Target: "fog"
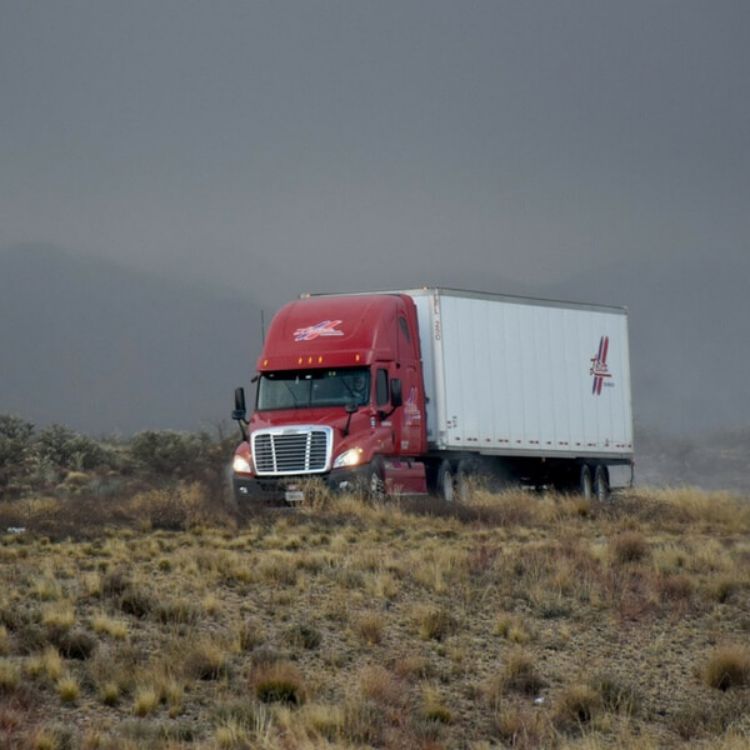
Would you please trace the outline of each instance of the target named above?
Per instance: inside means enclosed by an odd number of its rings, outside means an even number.
[[[222,417],[229,383],[246,382],[258,351],[257,310],[272,312],[298,292],[440,285],[628,305],[631,316],[635,410],[641,428],[686,436],[750,424],[746,382],[750,357],[744,345],[750,309],[745,290],[750,268],[750,6],[744,2],[477,2],[404,2],[30,3],[5,1],[0,9],[0,273],[4,275],[0,409],[99,431],[161,425],[183,427]],[[57,345],[38,348],[54,328]],[[117,378],[102,363],[118,361]],[[179,325],[199,326],[192,337]]]

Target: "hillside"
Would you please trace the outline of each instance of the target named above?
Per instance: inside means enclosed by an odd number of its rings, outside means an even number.
[[[222,750],[314,748],[390,748],[487,750],[496,747],[620,748],[695,747],[737,750],[750,742],[749,507],[746,500],[692,491],[646,491],[627,494],[613,504],[599,505],[574,497],[476,494],[466,507],[403,501],[373,508],[354,498],[332,499],[320,491],[308,494],[309,504],[295,513],[223,511],[194,484],[101,501],[83,496],[60,501],[33,498],[0,505],[0,526],[17,531],[2,537],[0,615],[0,743],[3,747]]]

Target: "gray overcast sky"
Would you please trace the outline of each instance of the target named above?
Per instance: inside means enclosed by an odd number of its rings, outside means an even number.
[[[489,268],[512,282],[556,282],[569,273],[614,262],[680,256],[738,259],[750,252],[750,2],[671,1],[485,2],[187,2],[37,2],[0,0],[0,247],[19,242],[51,242],[83,254],[248,289],[260,297],[348,283],[358,288],[388,281],[401,263],[414,283],[464,281],[469,266],[480,276]]]

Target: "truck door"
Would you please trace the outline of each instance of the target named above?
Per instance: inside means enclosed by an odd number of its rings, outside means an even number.
[[[397,321],[398,329],[400,366],[393,375],[401,379],[403,404],[393,415],[399,423],[396,433],[398,442],[396,446],[397,452],[403,455],[418,455],[425,451],[426,443],[425,406],[420,362],[417,354],[416,340],[417,333],[409,323],[404,315],[399,315]]]

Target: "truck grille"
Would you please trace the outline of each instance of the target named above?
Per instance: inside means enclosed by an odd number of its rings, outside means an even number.
[[[278,475],[320,473],[328,470],[332,445],[332,428],[293,427],[295,428],[279,428],[254,432],[252,438],[252,451],[257,475]]]

